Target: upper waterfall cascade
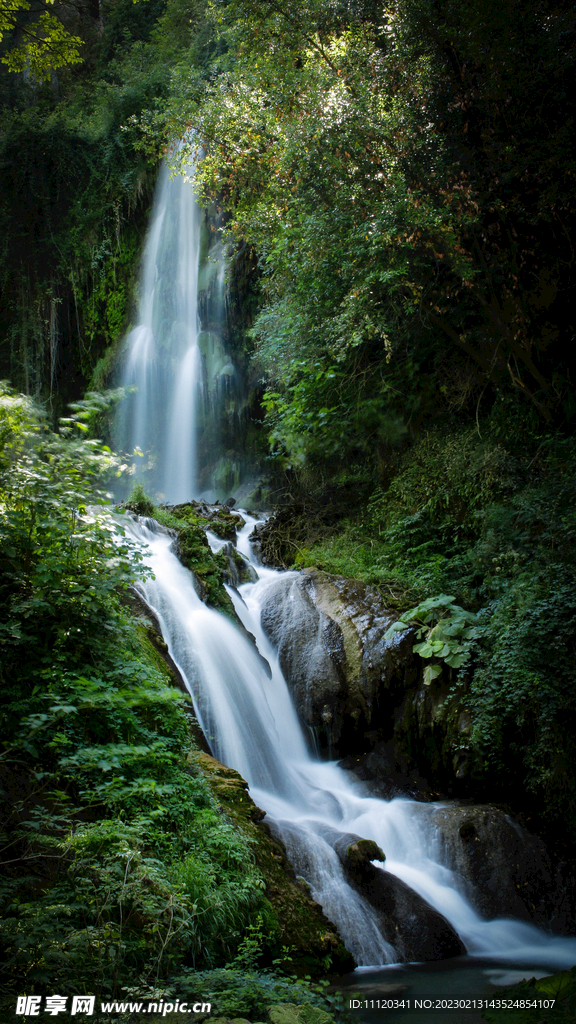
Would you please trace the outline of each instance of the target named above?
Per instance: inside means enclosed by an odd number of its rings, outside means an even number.
[[[222,457],[222,423],[237,413],[236,370],[223,338],[226,318],[225,258],[216,225],[219,217],[202,209],[196,199],[193,164],[185,168],[188,173],[172,175],[166,164],[162,164],[144,254],[139,291],[138,324],[127,336],[119,382],[131,392],[119,408],[115,431],[115,447],[129,454],[137,452],[134,464],[136,474],[160,500],[178,503],[203,493],[210,499],[224,492],[226,498],[238,480],[238,468]]]
[[[260,615],[278,573],[256,563],[248,539],[256,520],[242,512],[244,524],[238,535],[238,549],[257,572],[258,580],[229,591],[239,618],[256,640],[257,648],[231,620],[202,603],[192,576],[175,555],[173,535],[151,520],[125,519],[125,529],[148,547],[145,556],[154,576],[138,586],[145,601],[155,611],[170,652],[191,693],[200,723],[216,758],[239,772],[248,782],[252,796],[284,840],[296,870],[308,880],[313,895],[338,928],[347,948],[361,965],[392,963],[399,959],[396,947],[382,935],[376,911],[348,884],[334,846],[335,836],[351,833],[375,841],[387,856],[383,868],[404,882],[446,918],[470,953],[551,968],[570,966],[576,961],[576,940],[546,934],[528,923],[512,920],[482,920],[468,899],[469,886],[444,863],[432,805],[401,798],[386,801],[368,796],[337,763],[322,762],[310,751],[274,650],[261,628]],[[122,382],[138,389],[126,404],[117,428],[121,448],[139,448],[156,493],[172,503],[187,501],[204,493],[199,456],[201,433],[206,433],[210,402],[207,366],[212,358],[212,379],[231,377],[226,354],[200,320],[198,305],[201,283],[202,216],[190,179],[170,177],[167,167],[162,169],[145,253],[138,324],[128,338]],[[205,276],[212,275],[209,290],[216,304],[223,301],[223,257],[214,257]],[[271,665],[272,675],[268,678],[260,654]]]

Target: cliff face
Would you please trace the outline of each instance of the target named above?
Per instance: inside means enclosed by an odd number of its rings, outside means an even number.
[[[470,733],[471,717],[464,704],[465,694],[451,695],[446,671],[429,685],[423,684],[422,659],[412,653],[413,630],[397,633],[388,641],[383,636],[396,613],[385,608],[377,589],[358,581],[311,569],[280,576],[270,584],[269,598],[261,616],[264,629],[275,647],[302,722],[312,728],[324,749],[365,784],[369,791],[386,799],[407,794],[428,802],[439,795],[438,789],[464,798],[463,803],[416,805],[434,843],[440,844],[441,860],[455,872],[460,889],[487,918],[504,916],[522,919],[561,934],[570,934],[575,928],[573,885],[568,874],[549,853],[544,842],[494,805],[471,805],[468,752],[459,749]],[[388,918],[400,923],[403,935],[414,908],[409,911],[405,893],[389,893],[389,875],[369,864],[360,876],[347,866],[348,879]],[[406,933],[407,950],[413,952],[410,935]],[[419,947],[418,958],[427,958]]]
[[[423,684],[422,659],[412,653],[413,630],[397,633],[389,641],[383,637],[397,613],[386,608],[377,589],[360,581],[308,569],[297,575],[280,576],[270,587],[269,600],[261,617],[265,631],[277,648],[281,665],[302,720],[316,731],[321,745],[330,751],[332,756],[356,759],[345,764],[363,770],[366,778],[373,778],[381,795],[388,796],[399,790],[417,793],[427,788],[421,776],[434,780],[436,786],[445,790],[458,785],[466,775],[467,761],[457,749],[456,740],[469,730],[469,716],[457,702],[447,702],[449,687],[446,677],[439,676],[429,687]]]

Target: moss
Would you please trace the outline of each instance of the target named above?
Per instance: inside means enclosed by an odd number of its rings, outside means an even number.
[[[204,529],[198,524],[189,523],[178,531],[178,546],[180,558],[184,565],[193,572],[200,586],[200,595],[203,600],[212,607],[224,613],[236,621],[236,617],[232,603],[224,585],[228,582],[227,563],[211,552]]]
[[[133,224],[127,224],[114,246],[111,239],[107,239],[102,252],[103,257],[96,280],[96,284],[86,296],[81,304],[87,337],[91,340],[98,336],[104,337],[108,346],[122,337],[128,325],[142,241],[141,235]]]
[[[247,784],[237,772],[223,765],[206,753],[191,754],[191,759],[201,770],[213,795],[234,825],[242,831],[252,846],[257,866],[266,881],[265,894],[274,912],[279,934],[279,953],[285,946],[292,961],[291,968],[299,974],[320,977],[353,969],[354,962],[344,946],[334,926],[325,917],[320,907],[311,899],[306,883],[297,879],[281,845],[263,821],[264,813],[255,805],[247,791]]]
[[[237,619],[231,600],[224,586],[229,582],[229,567],[226,559],[220,552],[215,554],[210,549],[206,535],[206,527],[213,528],[213,520],[198,512],[205,507],[193,502],[174,507],[160,506],[154,509],[154,517],[163,525],[176,531],[179,557],[183,564],[193,572],[198,584],[200,598],[210,606],[224,613],[236,623]]]
[[[239,517],[231,514],[224,509],[220,510],[210,519],[210,528],[219,538],[232,541],[236,540]]]
[[[232,548],[231,551],[221,553],[224,557],[232,561],[238,573],[240,583],[251,582],[253,580],[246,562],[236,548]]]
[[[138,639],[145,659],[153,664],[155,668],[159,670],[165,678],[167,685],[174,686],[175,684],[174,674],[170,669],[162,655],[158,649],[157,640],[154,642],[151,635],[154,626],[150,623],[145,625],[139,625],[137,628]]]

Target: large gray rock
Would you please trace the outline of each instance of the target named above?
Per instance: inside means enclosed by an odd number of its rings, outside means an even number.
[[[384,937],[394,946],[404,961],[432,961],[448,959],[465,953],[466,949],[449,922],[413,890],[398,878],[374,865],[371,872],[358,879],[346,872],[349,882],[371,905],[378,912]]]
[[[545,845],[539,837],[533,835],[498,808],[487,805],[468,806],[447,805],[430,808],[437,831],[442,860],[465,880],[467,894],[480,913],[487,918],[508,917],[527,920],[543,928],[551,927],[561,932],[568,930],[568,922],[563,922],[563,909],[557,906],[558,878]]]
[[[270,584],[262,613],[262,626],[275,647],[301,720],[314,730],[320,745],[330,756],[344,758],[342,766],[353,771],[376,795],[387,798],[402,794],[428,799],[468,795],[471,763],[466,743],[472,727],[471,715],[465,705],[465,686],[458,697],[454,697],[452,671],[447,668],[427,687],[423,681],[423,660],[413,652],[414,630],[408,629],[385,641],[385,633],[399,613],[386,608],[378,589],[363,582],[308,568],[299,573],[283,574]]]
[[[317,729],[332,750],[347,752],[366,749],[366,733],[382,728],[382,715],[387,715],[389,706],[401,705],[407,686],[416,682],[420,668],[412,652],[412,642],[407,634],[397,634],[388,642],[383,636],[396,615],[386,609],[376,589],[358,581],[333,576],[314,570],[305,570],[299,574],[282,576],[270,586],[262,615],[262,627],[278,651],[280,663],[299,713],[305,723]],[[394,725],[391,719],[385,726],[388,731]]]

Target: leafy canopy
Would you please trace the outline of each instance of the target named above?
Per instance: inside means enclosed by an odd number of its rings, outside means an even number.
[[[371,4],[244,2],[233,0],[209,5],[217,45],[210,78],[196,65],[175,76],[173,95],[163,114],[149,112],[140,122],[152,143],[163,118],[166,137],[179,137],[192,126],[206,149],[201,174],[207,199],[217,196],[226,208],[229,240],[253,246],[259,260],[262,303],[252,331],[267,391],[266,406],[274,450],[292,468],[326,459],[379,459],[407,423],[416,425],[445,411],[474,413],[480,401],[512,389],[545,421],[573,413],[568,362],[569,335],[555,325],[572,323],[573,191],[569,184],[574,169],[565,131],[573,116],[573,23],[547,1],[519,9],[516,2],[401,0],[386,7]]]
[[[81,37],[70,32],[61,18],[63,5],[55,0],[43,0],[38,13],[38,4],[34,8],[34,17],[22,17],[22,13],[33,11],[31,0],[0,0],[0,41],[17,27],[22,38],[8,49],[0,58],[12,73],[26,71],[39,82],[50,80],[51,72],[57,69],[82,62],[81,49],[83,42]]]

